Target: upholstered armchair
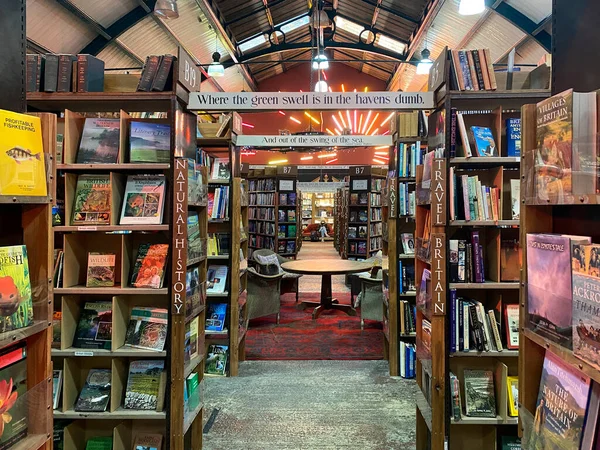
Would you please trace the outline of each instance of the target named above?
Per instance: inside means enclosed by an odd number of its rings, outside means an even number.
[[[382,282],[383,284],[382,271],[379,269],[375,269],[370,274],[360,276],[361,286],[361,292],[359,296],[360,301],[361,323],[361,330],[364,329],[364,319],[383,321],[383,297]]]
[[[252,266],[247,269],[248,276],[247,293],[247,299],[248,319],[252,319],[269,315],[276,314],[276,320],[278,325],[280,318],[280,297],[281,281],[284,274],[280,273],[273,275],[265,275],[260,273]]]
[[[299,278],[303,275],[299,274],[294,274],[283,271],[280,290],[280,294],[294,293],[296,297],[296,302],[298,302],[299,292]],[[290,259],[285,258],[267,249],[257,249],[252,254],[252,259],[255,266],[260,265],[259,261],[260,257],[271,257],[271,255],[276,255],[279,266],[284,263],[290,261]]]

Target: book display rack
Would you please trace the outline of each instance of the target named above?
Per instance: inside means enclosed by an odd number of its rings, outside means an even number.
[[[175,65],[172,89],[166,92],[150,93],[28,93],[29,109],[62,114],[58,122],[58,133],[63,135],[63,154],[55,154],[57,164],[53,167],[51,192],[65,205],[65,211],[47,217],[56,220],[53,228],[48,227],[49,241],[57,255],[54,273],[45,275],[56,286],[48,291],[54,297],[53,333],[52,361],[57,389],[54,404],[55,434],[66,449],[84,449],[93,437],[112,437],[113,449],[128,449],[143,435],[159,435],[169,449],[202,448],[205,296],[207,274],[206,247],[207,222],[206,169],[196,162],[196,115],[185,111],[187,93],[197,87],[178,77],[178,63],[190,57],[180,52]],[[167,124],[166,161],[134,162],[133,120],[152,126]],[[87,126],[85,114],[90,112],[97,116],[117,117],[116,131],[105,130],[99,135],[103,140],[92,154],[105,156],[112,146],[118,159],[109,163],[81,161],[81,142]],[[156,183],[136,190],[128,181],[137,176]],[[144,112],[160,112],[165,119],[136,119]],[[98,179],[88,186],[80,182],[86,174]],[[154,131],[155,141],[164,138],[164,131]],[[55,143],[58,134],[55,127],[48,139]],[[43,267],[53,267],[51,257]],[[41,363],[45,355],[34,356]],[[44,271],[41,263],[35,273]]]
[[[249,229],[250,239],[249,248],[254,249],[269,249],[284,257],[295,258],[299,250],[298,243],[301,232],[298,219],[299,203],[298,193],[296,189],[297,171],[297,166],[278,166],[261,169],[253,169],[249,175]]]

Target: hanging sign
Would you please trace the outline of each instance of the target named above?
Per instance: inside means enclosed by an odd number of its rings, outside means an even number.
[[[401,110],[434,109],[434,97],[432,92],[395,92],[381,91],[377,92],[315,92],[311,93],[301,92],[220,92],[212,93],[196,92],[190,93],[188,105],[188,109],[194,111],[261,111],[284,110],[302,110],[306,109],[319,110]]]
[[[267,136],[257,135],[237,135],[236,146],[249,147],[334,147],[332,146],[345,147],[380,146],[389,146],[393,145],[393,138],[389,135],[271,135]]]

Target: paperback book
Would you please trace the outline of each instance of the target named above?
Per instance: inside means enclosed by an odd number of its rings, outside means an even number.
[[[130,163],[169,163],[170,159],[170,125],[153,122],[147,122],[131,121],[130,128]]]
[[[5,397],[2,406],[4,412],[2,416],[3,422],[3,431],[0,437],[0,448],[5,449],[11,448],[15,445],[27,435],[30,410],[32,406],[25,396],[27,393],[27,351],[24,342],[15,346],[5,349],[0,352],[0,391],[4,393]]]
[[[205,332],[220,332],[224,330],[225,321],[227,312],[227,303],[209,303],[207,306],[206,317]]]
[[[74,408],[78,412],[102,412],[106,411],[110,400],[111,384],[111,369],[90,369],[84,386],[79,395]]]
[[[495,418],[497,414],[494,385],[494,376],[492,371],[488,370],[476,370],[464,369],[465,406],[466,415],[470,417],[490,417]]]
[[[33,309],[32,290],[30,278],[27,249],[25,245],[16,245],[18,246],[0,247],[0,287],[2,294],[0,305],[0,332],[5,332],[26,327],[32,324],[33,320]]]
[[[205,369],[205,373],[209,374],[218,375],[225,375],[228,357],[228,345],[218,345],[214,344],[209,346],[207,353],[206,364]]]
[[[86,302],[82,311],[81,311],[73,342],[73,347],[77,348],[96,349],[110,349],[112,337],[112,302],[108,301],[98,301],[94,302]]]
[[[159,394],[161,381],[164,371],[164,360],[141,360],[139,361],[132,361],[129,366],[129,372],[124,404],[124,409],[147,410],[156,410],[159,402]]]
[[[113,450],[113,440],[112,436],[96,436],[87,440],[85,450]]]
[[[77,155],[76,164],[114,164],[118,162],[120,139],[120,119],[92,118],[86,118]]]
[[[62,370],[53,370],[53,409],[56,410],[59,406],[59,402],[61,395],[63,372]]]
[[[115,285],[116,254],[112,253],[89,252],[88,255],[88,259],[86,283],[86,287],[111,287]]]
[[[72,225],[109,225],[111,217],[111,191],[110,176],[107,174],[99,174],[97,175],[81,175],[78,177],[73,208]]]
[[[123,207],[121,213],[120,224],[161,224],[162,222],[165,197],[165,175],[132,175],[127,177],[127,182],[124,197]]]
[[[225,293],[226,284],[228,273],[228,266],[222,265],[209,265],[207,273],[207,294],[221,293]]]
[[[145,243],[139,245],[138,252],[131,279],[132,286],[136,288],[148,288],[157,289],[161,288],[164,280],[164,272],[169,248],[169,244],[149,244]]]
[[[144,307],[140,306],[138,307],[133,307],[131,313],[128,327],[125,339],[126,346],[148,350],[163,351],[167,337],[168,325],[168,311],[162,308]]]
[[[472,126],[471,129],[473,136],[478,155],[478,156],[483,157],[495,157],[499,156],[492,132],[490,128],[484,127]]]
[[[163,435],[159,434],[138,434],[135,438],[133,450],[162,450],[162,445]]]

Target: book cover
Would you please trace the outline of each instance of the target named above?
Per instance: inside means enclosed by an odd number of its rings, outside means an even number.
[[[280,193],[279,196],[279,205],[282,206],[286,206],[287,204],[287,194],[283,193]]]
[[[192,373],[186,378],[186,382],[188,394],[188,405],[190,410],[194,410],[198,406],[200,399],[199,390],[198,392],[199,386],[199,373]]]
[[[358,193],[351,193],[350,196],[350,205],[358,205]]]
[[[289,254],[294,254],[296,249],[295,247],[296,245],[295,241],[287,241],[286,246],[286,253]]]
[[[520,216],[520,179],[510,179],[511,197],[511,204],[512,220],[518,220]]]
[[[218,375],[225,375],[228,357],[228,345],[218,345],[214,344],[209,346],[207,353],[205,369],[205,373],[209,374]]]
[[[164,274],[167,258],[169,248],[169,244],[152,244],[144,243],[139,245],[137,257],[134,266],[131,279],[131,286],[138,288],[150,288],[157,289],[161,288],[164,280]]]
[[[277,233],[278,238],[285,238],[286,236],[286,226],[284,225],[279,225],[278,230],[278,235]]]
[[[153,122],[145,122],[131,121],[130,125],[129,146],[129,161],[132,163],[170,163],[170,125]]]
[[[519,306],[516,304],[509,304],[504,306],[505,321],[506,337],[507,349],[515,350],[519,348]]]
[[[296,222],[296,211],[292,210],[288,210],[287,213],[287,221],[290,222]]]
[[[80,412],[102,412],[106,411],[109,403],[111,388],[111,369],[90,369],[84,386],[79,394],[78,398],[74,407],[75,411]]]
[[[72,225],[110,225],[111,203],[111,193],[110,176],[107,174],[99,174],[97,175],[80,175],[77,180],[77,184],[73,208]]]
[[[487,127],[472,126],[471,129],[478,154],[478,156],[483,157],[498,157],[499,155],[491,129]]]
[[[295,206],[296,205],[297,197],[296,193],[288,193],[288,205],[293,206]]]
[[[92,118],[86,118],[77,155],[76,164],[114,164],[118,162],[120,139],[120,119]]]
[[[168,325],[168,311],[162,308],[142,307],[132,307],[125,339],[125,345],[131,347],[144,349],[148,350],[163,351],[167,337]]]
[[[297,231],[296,225],[289,225],[287,228],[287,237],[296,237],[296,229]]]
[[[115,277],[116,255],[117,254],[93,252],[89,252],[88,257],[86,287],[111,287],[115,285]]]
[[[508,415],[514,417],[518,416],[519,399],[518,392],[518,377],[514,376],[507,376],[508,411]]]
[[[206,318],[205,331],[208,332],[214,331],[218,332],[223,331],[224,328],[227,310],[227,303],[209,303],[207,306]]]
[[[571,244],[589,243],[591,239],[572,236],[567,236],[547,234],[527,234],[527,272],[528,278],[527,327],[539,334],[567,348],[572,350],[572,287],[571,264]]]
[[[133,450],[162,450],[162,445],[163,435],[159,434],[138,434],[135,438]]]
[[[229,180],[230,177],[229,158],[214,158],[211,174],[211,179],[224,180]]]
[[[529,448],[533,450],[556,450],[579,449],[584,423],[590,388],[590,379],[578,371],[562,362],[558,357],[548,350],[546,350],[535,413],[534,428]]]
[[[29,266],[26,246],[21,245],[6,247],[0,247],[0,332],[4,332],[26,327],[33,323],[33,305]]]
[[[507,150],[507,156],[512,157],[519,157],[521,153],[521,118],[511,118],[506,120],[506,128]]]
[[[53,409],[57,409],[59,405],[61,395],[63,371],[61,370],[53,370]]]
[[[351,239],[357,238],[357,227],[348,227],[348,238]]]
[[[521,450],[521,440],[519,437],[515,436],[510,436],[504,435],[502,436],[501,437],[501,449],[499,450]]]
[[[161,376],[164,370],[164,360],[141,360],[139,361],[132,361],[129,366],[129,372],[125,396],[124,405],[124,409],[147,410],[157,410],[158,398]]]
[[[478,370],[464,369],[464,376],[465,404],[466,415],[470,417],[490,417],[495,418],[497,415],[493,372],[489,370]]]
[[[228,273],[228,267],[223,265],[209,265],[207,273],[207,293],[225,293],[226,284]]]
[[[281,254],[285,254],[286,250],[286,245],[285,241],[279,241],[278,244],[278,253]]]
[[[186,315],[188,316],[198,309],[201,304],[200,295],[200,284],[199,267],[194,267],[186,270]]]
[[[163,212],[165,198],[165,175],[133,175],[128,177],[124,197],[123,207],[121,213],[120,224],[162,224]]]
[[[108,301],[98,301],[94,302],[86,302],[82,311],[81,311],[73,342],[73,347],[77,348],[100,349],[110,349],[112,336],[112,302]]]
[[[401,236],[402,243],[404,254],[411,255],[415,254],[415,248],[414,237],[412,233],[402,233]]]
[[[52,348],[60,348],[61,338],[61,331],[62,311],[55,311],[53,314],[53,318],[52,323],[53,331]]]
[[[193,211],[189,211],[187,219],[187,253],[188,265],[190,261],[198,258],[203,255],[203,249],[202,240],[200,236],[199,221],[199,217],[197,212]]]
[[[47,196],[45,157],[43,147],[41,121],[38,117],[6,111],[0,109],[0,127],[1,131],[0,148],[0,194],[15,196]]]
[[[0,448],[7,449],[13,446],[27,435],[29,410],[31,405],[24,396],[27,392],[27,352],[24,342],[15,346],[5,349],[0,352],[0,392],[2,396],[2,408],[3,412],[2,416],[3,426],[0,436]]]
[[[97,436],[91,438],[87,440],[85,450],[113,450],[113,438],[110,436]]]
[[[368,214],[367,210],[359,210],[358,215],[359,222],[367,222],[368,220]]]

